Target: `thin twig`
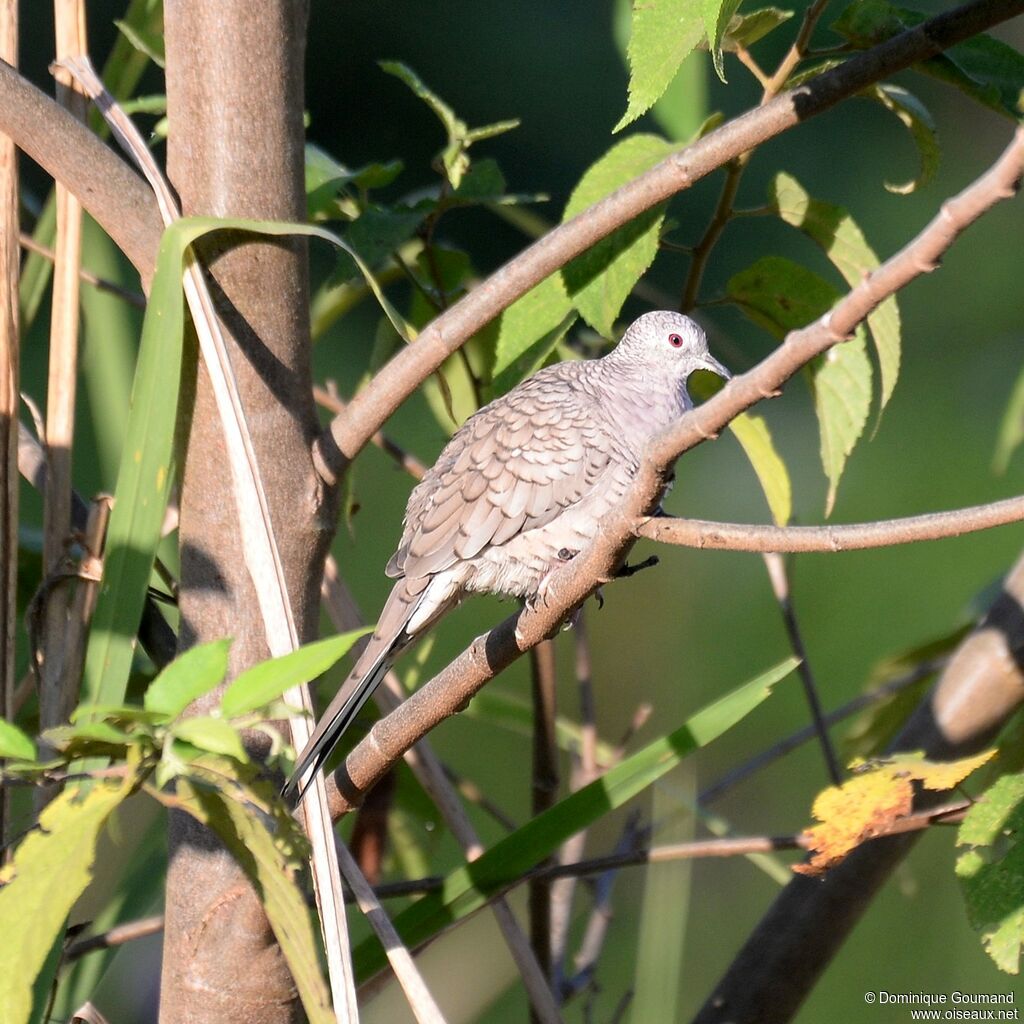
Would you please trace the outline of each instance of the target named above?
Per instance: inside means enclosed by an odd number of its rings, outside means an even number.
[[[78,939],[70,944],[64,952],[64,962],[71,962],[93,951],[115,947],[162,932],[163,926],[163,914],[148,917],[118,925],[102,933]]]
[[[421,480],[427,471],[425,464],[404,449],[381,431],[376,431],[370,441],[391,457],[397,464],[417,481]],[[344,411],[347,403],[329,389],[314,384],[313,389],[314,400],[321,406],[337,414]]]
[[[79,274],[80,280],[100,290],[112,294],[138,309],[145,309],[146,303],[145,296],[140,292],[135,292],[107,279],[98,276],[84,267],[79,267]],[[51,262],[55,261],[56,256],[53,250],[37,241],[30,235],[24,232],[19,232],[19,243],[21,248],[39,255]]]
[[[835,553],[958,537],[970,533],[1024,521],[1024,496],[997,500],[987,504],[908,517],[859,524],[779,527],[771,525],[725,523],[670,517],[642,518],[636,528],[635,535],[665,543],[704,549],[756,552],[801,553]]]
[[[816,736],[817,730],[814,725],[808,725],[796,731],[744,762],[704,789],[698,796],[699,806],[707,806],[743,781]],[[887,699],[941,670],[949,659],[940,658],[923,662],[904,674],[852,699],[823,717],[824,724],[829,727],[872,705]]]
[[[779,606],[793,653],[800,659],[797,669],[802,682],[814,729],[818,738],[828,773],[833,785],[839,785],[842,777],[840,765],[826,725],[818,688],[809,660],[794,606],[788,572],[783,557],[777,553],[766,553],[763,555],[774,595]]]
[[[554,640],[547,640],[530,651],[533,716],[532,797],[532,813],[535,817],[552,807],[557,801],[559,782],[558,746],[555,726],[557,685]],[[548,978],[552,978],[552,927],[550,886],[545,879],[535,879],[528,887],[528,897],[531,944],[541,969]]]

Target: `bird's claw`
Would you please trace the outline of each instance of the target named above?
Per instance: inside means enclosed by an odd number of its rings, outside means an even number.
[[[658,565],[660,561],[659,556],[653,555],[643,561],[632,565],[628,563],[624,563],[615,574],[615,579],[622,579],[631,577],[641,571]]]

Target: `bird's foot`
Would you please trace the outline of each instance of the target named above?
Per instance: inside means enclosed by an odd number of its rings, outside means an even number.
[[[660,560],[658,556],[652,555],[643,561],[632,565],[628,563],[624,563],[615,574],[615,579],[622,579],[631,577],[641,571],[658,565]]]

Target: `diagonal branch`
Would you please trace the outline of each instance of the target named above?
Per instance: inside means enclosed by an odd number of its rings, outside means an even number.
[[[635,540],[633,529],[638,517],[646,517],[657,502],[678,455],[717,435],[731,419],[762,399],[776,396],[785,382],[813,358],[850,337],[858,323],[885,299],[921,274],[937,268],[939,259],[961,232],[995,204],[1014,195],[1024,171],[1024,128],[1020,128],[993,167],[957,196],[943,204],[939,213],[912,242],[851,290],[828,314],[806,327],[790,333],[781,346],[749,372],[734,379],[706,403],[687,414],[654,441],[622,506],[604,519],[602,533],[591,546],[550,575],[548,600],[509,618],[471,643],[470,647],[406,701],[399,710],[377,723],[339,769],[329,799],[334,816],[347,812],[403,753],[438,723],[461,710],[486,683],[525,652],[556,633],[568,614],[618,571]]]
[[[859,90],[1024,11],[1024,0],[974,0],[906,31],[723,125],[545,235],[429,324],[414,344],[401,350],[349,404],[345,412],[335,417],[314,446],[318,470],[327,482],[334,482],[353,458],[394,411],[443,361],[506,307],[554,271],[634,217],[693,184],[746,151],[824,111]]]
[[[83,206],[105,230],[133,264],[147,286],[154,269],[162,227],[153,195],[139,176],[82,123],[19,75],[10,65],[0,61],[0,130],[48,173],[79,198]]]

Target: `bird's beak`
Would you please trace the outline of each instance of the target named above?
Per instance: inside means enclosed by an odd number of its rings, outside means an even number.
[[[722,364],[709,354],[706,354],[703,358],[700,364],[699,368],[707,370],[717,375],[725,381],[729,381],[733,376]]]

